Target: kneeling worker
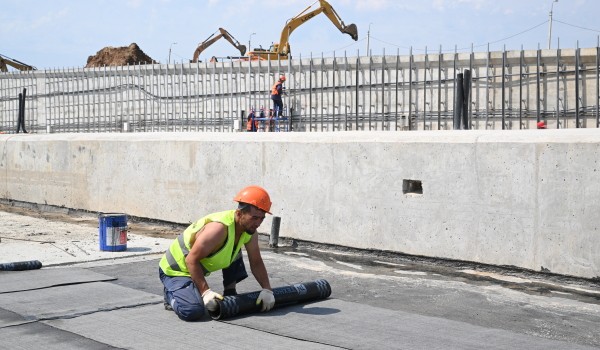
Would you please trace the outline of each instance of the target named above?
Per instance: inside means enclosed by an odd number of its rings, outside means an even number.
[[[165,309],[174,311],[182,320],[191,321],[200,319],[205,313],[205,309],[216,306],[215,299],[223,300],[223,296],[210,288],[205,278],[208,274],[222,269],[224,290],[223,295],[236,295],[236,284],[248,277],[242,257],[241,246],[245,246],[252,273],[262,288],[256,302],[262,305],[261,311],[268,311],[274,306],[275,300],[264,263],[261,256],[256,231],[269,211],[272,203],[266,190],[258,186],[248,186],[240,191],[233,200],[239,203],[237,209],[210,214],[193,223],[181,234],[177,237],[163,256],[159,264],[159,276],[164,286]]]

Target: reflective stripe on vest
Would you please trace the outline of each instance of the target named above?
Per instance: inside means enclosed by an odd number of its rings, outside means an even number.
[[[182,272],[182,271],[179,265],[170,250],[165,251],[165,256],[169,266],[172,270]],[[182,234],[181,234],[177,237],[177,241],[185,257],[189,254],[189,251],[185,245],[183,232]],[[211,273],[201,264],[200,264],[203,270],[204,275],[207,276]]]

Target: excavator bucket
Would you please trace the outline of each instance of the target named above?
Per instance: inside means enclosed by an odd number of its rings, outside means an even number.
[[[244,56],[247,50],[246,46],[244,45],[239,45],[235,47],[237,47],[237,48],[240,52],[241,56]]]
[[[356,25],[352,23],[342,29],[342,32],[350,35],[354,41],[357,41],[358,39],[358,30]]]

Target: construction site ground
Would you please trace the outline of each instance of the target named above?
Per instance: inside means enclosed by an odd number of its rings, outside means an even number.
[[[382,252],[370,252],[281,239],[278,248],[268,247],[267,228],[262,227],[261,244],[264,258],[273,288],[325,278],[331,286],[333,292],[328,299],[278,308],[266,313],[249,314],[219,321],[209,319],[190,323],[179,320],[173,312],[164,310],[161,284],[158,278],[158,262],[164,250],[185,225],[129,218],[127,251],[109,252],[99,250],[98,215],[51,207],[17,206],[4,202],[0,206],[0,263],[39,260],[43,265],[42,269],[26,271],[0,271],[0,349],[161,349],[165,348],[288,349],[581,349],[600,348],[600,282],[595,280],[587,280],[508,268],[414,257]],[[238,285],[238,292],[249,292],[261,289],[251,276]],[[209,283],[215,290],[221,291],[220,272],[207,277]]]

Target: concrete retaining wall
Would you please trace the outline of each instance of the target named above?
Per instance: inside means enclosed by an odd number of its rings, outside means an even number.
[[[268,189],[272,197],[274,215],[282,217],[280,236],[359,248],[377,249],[427,256],[519,267],[590,278],[600,276],[600,133],[593,129],[564,130],[389,132],[283,133],[172,133],[0,135],[0,198],[103,212],[124,212],[130,215],[183,223],[191,222],[207,212],[234,208],[232,198],[242,186],[258,183]],[[405,193],[404,180],[422,181],[422,193]],[[268,233],[271,223],[269,219],[264,222],[261,230]]]

